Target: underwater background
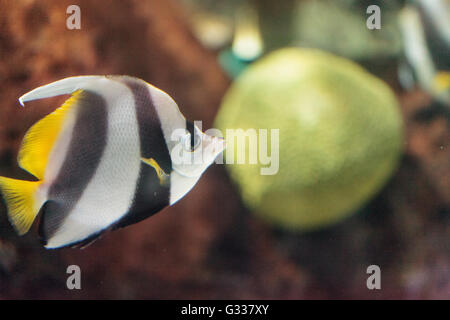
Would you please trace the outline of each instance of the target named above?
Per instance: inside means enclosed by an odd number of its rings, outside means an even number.
[[[16,159],[21,140],[28,128],[63,102],[63,97],[42,100],[20,107],[18,97],[38,86],[73,75],[104,74],[126,74],[141,78],[169,93],[189,120],[203,120],[203,129],[213,127],[224,97],[239,74],[260,57],[274,50],[289,46],[317,48],[357,63],[386,84],[395,95],[402,120],[402,149],[397,166],[378,190],[354,212],[331,224],[314,230],[291,230],[264,218],[247,204],[235,176],[224,166],[216,164],[206,171],[194,189],[175,205],[138,224],[107,234],[86,249],[45,250],[39,242],[35,224],[30,232],[22,237],[17,236],[8,220],[4,201],[0,202],[0,299],[354,299],[450,299],[450,134],[448,106],[419,85],[407,86],[399,78],[399,70],[404,61],[404,50],[397,18],[409,1],[295,0],[226,1],[164,0],[93,1],[73,0],[66,1],[0,0],[0,175],[30,180],[29,175],[18,167]],[[263,44],[244,58],[232,43],[241,22],[255,22],[261,30],[250,41],[257,39]],[[373,3],[381,7],[382,27],[379,31],[366,29],[366,8]],[[79,265],[82,272],[82,290],[67,290],[68,265]],[[366,287],[367,267],[374,264],[381,268],[381,290],[370,290]],[[66,28],[67,7],[75,4],[81,8],[81,30]],[[444,61],[443,70],[448,70],[448,52]],[[282,211],[272,210],[274,215],[283,215]]]

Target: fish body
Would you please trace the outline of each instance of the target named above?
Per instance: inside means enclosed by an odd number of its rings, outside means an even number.
[[[405,56],[405,60],[400,69],[400,79],[405,88],[411,88],[416,83],[435,98],[450,107],[450,0],[415,0],[403,8],[399,17],[400,27],[402,32]]]
[[[21,167],[36,177],[39,181],[24,181],[0,177],[0,187],[8,208],[9,219],[20,235],[29,230],[37,215],[41,212],[39,232],[46,248],[57,248],[86,243],[100,236],[103,232],[136,223],[177,202],[196,184],[201,175],[224,148],[224,140],[204,134],[181,114],[177,105],[169,95],[142,80],[127,76],[82,76],[63,79],[35,89],[18,99],[22,105],[28,101],[65,94],[73,95],[62,106],[35,124],[26,134],[19,152],[18,161]],[[179,162],[187,156],[197,156],[201,161]]]

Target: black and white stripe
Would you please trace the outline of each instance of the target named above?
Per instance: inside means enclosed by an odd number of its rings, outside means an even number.
[[[151,96],[148,84],[141,80],[129,77],[120,77],[120,81],[129,87],[133,95],[136,107],[136,111],[142,158],[153,158],[168,175],[172,172],[172,164],[168,147],[165,140],[160,120]],[[136,223],[156,213],[169,204],[170,190],[170,183],[166,185],[161,185],[155,170],[148,165],[142,162],[141,165],[139,178],[136,187],[135,196],[131,207],[127,215],[122,218],[116,226],[116,228],[124,227],[128,225]]]
[[[141,165],[140,158],[141,154],[140,143],[134,99],[129,88],[121,83],[105,78],[89,82],[88,87],[90,92],[94,92],[103,99],[105,108],[100,108],[86,100],[81,101],[82,107],[101,114],[101,109],[107,109],[103,114],[106,120],[107,125],[101,134],[105,135],[103,150],[100,154],[97,150],[98,146],[90,147],[90,141],[80,138],[94,121],[79,122],[81,126],[72,131],[72,141],[84,141],[85,145],[80,147],[82,156],[70,153],[74,150],[69,146],[62,166],[57,177],[67,178],[65,163],[72,163],[70,176],[83,175],[83,171],[89,170],[90,181],[83,181],[85,187],[80,190],[78,185],[72,185],[70,181],[63,181],[55,179],[48,191],[48,203],[45,207],[43,226],[41,230],[47,242],[47,248],[56,248],[80,242],[114,225],[128,212],[133,202]],[[91,139],[98,140],[103,138],[91,137]],[[55,199],[51,198],[56,194],[60,195]],[[99,132],[90,132],[90,134],[99,134]],[[52,164],[51,158],[49,163],[50,169]],[[63,184],[59,186],[53,186],[53,184]],[[73,161],[68,159],[72,157]]]
[[[54,236],[81,197],[88,184],[93,177],[99,165],[106,145],[108,132],[107,117],[107,107],[104,99],[99,95],[93,92],[85,91],[80,94],[75,110],[76,114],[75,124],[72,129],[70,142],[62,165],[54,181],[50,186],[48,192],[48,201],[44,206],[39,229],[39,233],[46,245],[48,239]],[[80,169],[80,164],[84,165]]]

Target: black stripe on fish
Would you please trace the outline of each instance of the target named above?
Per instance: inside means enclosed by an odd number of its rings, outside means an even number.
[[[193,150],[195,145],[195,131],[193,122],[186,120],[186,130],[189,132],[190,136],[190,142],[191,150]]]
[[[142,158],[153,158],[168,175],[172,170],[172,164],[168,148],[162,131],[161,124],[150,94],[148,85],[141,80],[125,77],[120,80],[132,90],[136,108],[137,121],[139,128],[141,151]],[[142,162],[134,199],[129,212],[116,224],[115,228],[121,228],[141,221],[153,215],[169,204],[170,194],[170,183],[162,186],[154,168]]]
[[[132,92],[135,102],[138,126],[139,126],[139,131],[141,151],[141,156],[148,159],[153,158],[168,175],[172,170],[172,164],[170,154],[167,146],[159,117],[150,94],[149,87],[144,81],[130,77],[121,77],[121,82],[128,86]]]
[[[170,195],[170,184],[165,185],[161,185],[156,172],[154,168],[144,163],[142,163],[135,196],[131,207],[128,213],[116,224],[115,229],[124,227],[141,221],[157,213],[165,207],[169,205]]]
[[[94,175],[99,165],[107,143],[108,125],[107,107],[106,102],[99,94],[89,91],[83,91],[76,102],[77,106],[77,111],[76,118],[69,146],[62,165],[55,180],[49,188],[48,193],[48,201],[44,206],[39,228],[39,234],[45,244],[56,233],[81,197],[85,189]]]

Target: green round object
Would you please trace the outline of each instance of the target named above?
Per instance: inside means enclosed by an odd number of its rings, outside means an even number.
[[[317,50],[293,48],[288,48],[275,51],[248,67],[232,85],[223,100],[215,126],[222,131],[227,139],[226,163],[232,179],[238,186],[244,203],[257,214],[269,222],[287,228],[297,230],[312,230],[332,224],[353,213],[378,192],[396,168],[402,149],[402,120],[397,101],[393,93],[385,83],[351,61]],[[226,129],[248,129],[268,129],[268,138],[272,129],[279,129],[279,169],[275,175],[262,175],[260,169],[269,165],[249,163],[249,139],[245,146],[246,164],[236,164],[237,138],[233,146]],[[232,160],[230,148],[234,149],[234,164],[228,164]],[[275,150],[269,140],[269,154]]]

